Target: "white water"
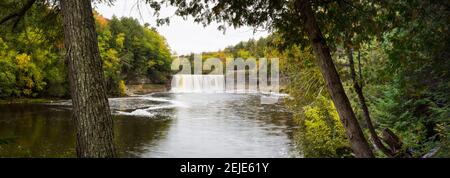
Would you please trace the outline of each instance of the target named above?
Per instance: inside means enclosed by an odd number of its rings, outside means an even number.
[[[177,93],[223,93],[225,90],[225,76],[223,75],[175,75],[173,76],[172,85],[172,92]]]

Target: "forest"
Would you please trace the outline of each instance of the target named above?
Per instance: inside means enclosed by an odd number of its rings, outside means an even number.
[[[299,0],[212,1],[146,0],[145,2],[158,13],[165,4],[177,8],[174,15],[192,18],[197,22],[206,26],[214,22],[222,23],[218,28],[226,33],[226,28],[248,26],[271,31],[270,36],[259,39],[251,39],[215,52],[203,52],[203,59],[212,57],[224,60],[228,58],[279,58],[283,85],[281,91],[290,95],[284,103],[293,115],[295,123],[298,127],[294,135],[294,141],[304,157],[354,157],[411,158],[450,157],[450,36],[450,2],[443,0],[379,1],[353,0],[341,1]],[[77,133],[88,133],[95,136],[80,139],[77,143],[77,153],[79,157],[115,157],[111,134],[111,117],[101,95],[90,103],[82,103],[87,94],[82,88],[100,79],[104,80],[106,96],[125,96],[126,84],[147,78],[154,83],[166,83],[170,81],[172,55],[165,38],[147,24],[142,25],[134,18],[117,18],[107,19],[91,9],[80,11],[77,7],[90,7],[91,0],[79,0],[73,4],[31,0],[19,2],[1,1],[0,32],[0,99],[16,98],[69,97],[82,99],[74,101],[80,123],[99,124],[106,130],[88,130],[82,127],[78,128]],[[98,55],[84,47],[78,47],[83,41],[69,35],[80,32],[82,39],[89,39],[91,32],[69,26],[76,23],[83,24],[77,17],[89,18],[90,12],[95,21],[95,32],[98,36],[98,50],[104,77],[95,78],[91,81],[76,80],[78,76],[75,66],[86,67],[90,60],[95,61]],[[17,18],[4,18],[21,8],[27,10]],[[170,17],[159,16],[158,25],[170,24]],[[91,56],[84,64],[75,62],[83,55]],[[101,87],[88,90],[103,93]],[[101,117],[97,123],[87,121],[97,117]],[[88,106],[99,107],[94,111],[84,108]],[[68,85],[72,78],[74,84],[75,90]],[[95,77],[95,70],[85,69]],[[28,2],[33,2],[32,7],[26,8]],[[68,56],[69,64],[63,59]],[[80,92],[70,93],[71,89]]]
[[[23,17],[25,21],[13,29],[9,28],[1,28],[0,33],[0,98],[4,99],[19,98],[67,98],[70,94],[67,66],[64,62],[64,53],[61,16],[50,10],[44,11],[36,10],[42,7],[34,7]],[[96,29],[98,36],[98,43],[100,55],[103,61],[103,68],[108,96],[125,96],[126,84],[133,83],[140,83],[140,80],[149,78],[151,83],[166,83],[170,74],[170,66],[172,59],[171,53],[165,38],[147,24],[142,25],[134,18],[117,18],[107,19],[94,11]],[[0,7],[3,13],[16,8],[10,7],[13,3],[1,1]]]

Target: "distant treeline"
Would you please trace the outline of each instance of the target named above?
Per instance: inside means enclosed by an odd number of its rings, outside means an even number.
[[[64,55],[62,23],[60,14],[56,14],[52,11],[45,12],[32,10],[24,18],[24,22],[18,25],[15,29],[5,28],[0,29],[0,98],[39,97],[69,97],[69,87]],[[103,68],[106,80],[108,95],[113,96],[125,95],[125,84],[142,82],[163,83],[167,82],[170,73],[171,53],[166,41],[155,29],[145,25],[140,25],[136,19],[130,18],[117,18],[107,19],[95,12],[100,54],[103,60]],[[0,9],[3,12],[6,9]]]

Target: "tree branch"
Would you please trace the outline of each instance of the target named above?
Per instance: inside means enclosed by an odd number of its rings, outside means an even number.
[[[364,78],[362,72],[361,57],[361,53],[358,49],[358,66],[359,74],[360,82],[359,80],[361,91],[364,87]]]
[[[357,94],[359,101],[360,106],[363,111],[363,116],[365,120],[372,139],[372,140],[377,148],[381,151],[387,156],[390,157],[394,157],[394,155],[393,151],[389,149],[383,144],[378,136],[374,127],[371,120],[369,110],[367,105],[365,99],[362,88],[358,82],[356,74],[355,65],[353,57],[353,50],[350,46],[347,49],[348,56],[351,75],[351,79],[352,78],[355,91]]]
[[[13,29],[16,28],[19,22],[23,17],[26,13],[33,5],[37,0],[28,0],[24,6],[18,11],[10,14],[0,20],[0,25],[1,25],[5,23],[10,20],[15,19],[16,19],[13,26]]]

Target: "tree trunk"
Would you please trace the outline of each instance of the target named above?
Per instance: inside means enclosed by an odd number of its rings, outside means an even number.
[[[344,89],[337,71],[333,62],[329,48],[317,23],[309,0],[296,0],[296,6],[299,11],[303,24],[304,29],[311,42],[315,55],[316,61],[325,80],[328,91],[334,103],[342,123],[345,129],[347,137],[349,140],[355,156],[361,158],[369,158],[374,156],[356,118]]]
[[[382,142],[378,136],[374,127],[372,123],[369,110],[367,106],[363,92],[362,85],[359,84],[357,79],[354,60],[353,57],[353,50],[351,47],[347,47],[347,51],[349,62],[350,71],[352,80],[353,80],[353,87],[355,91],[357,94],[360,106],[363,112],[363,116],[366,122],[368,130],[369,130],[371,137],[372,140],[377,148],[382,151],[385,155],[389,157],[393,157],[394,156],[391,150],[384,146]],[[360,74],[361,72],[361,67],[360,69]]]
[[[64,43],[67,50],[66,57],[66,62],[68,63],[71,92],[73,107],[73,117],[77,133],[77,142],[76,149],[78,157],[101,158],[110,158],[116,156],[113,138],[113,123],[107,98],[101,58],[99,53],[97,37],[91,4],[91,0],[61,0],[61,7],[63,16],[64,32]]]

